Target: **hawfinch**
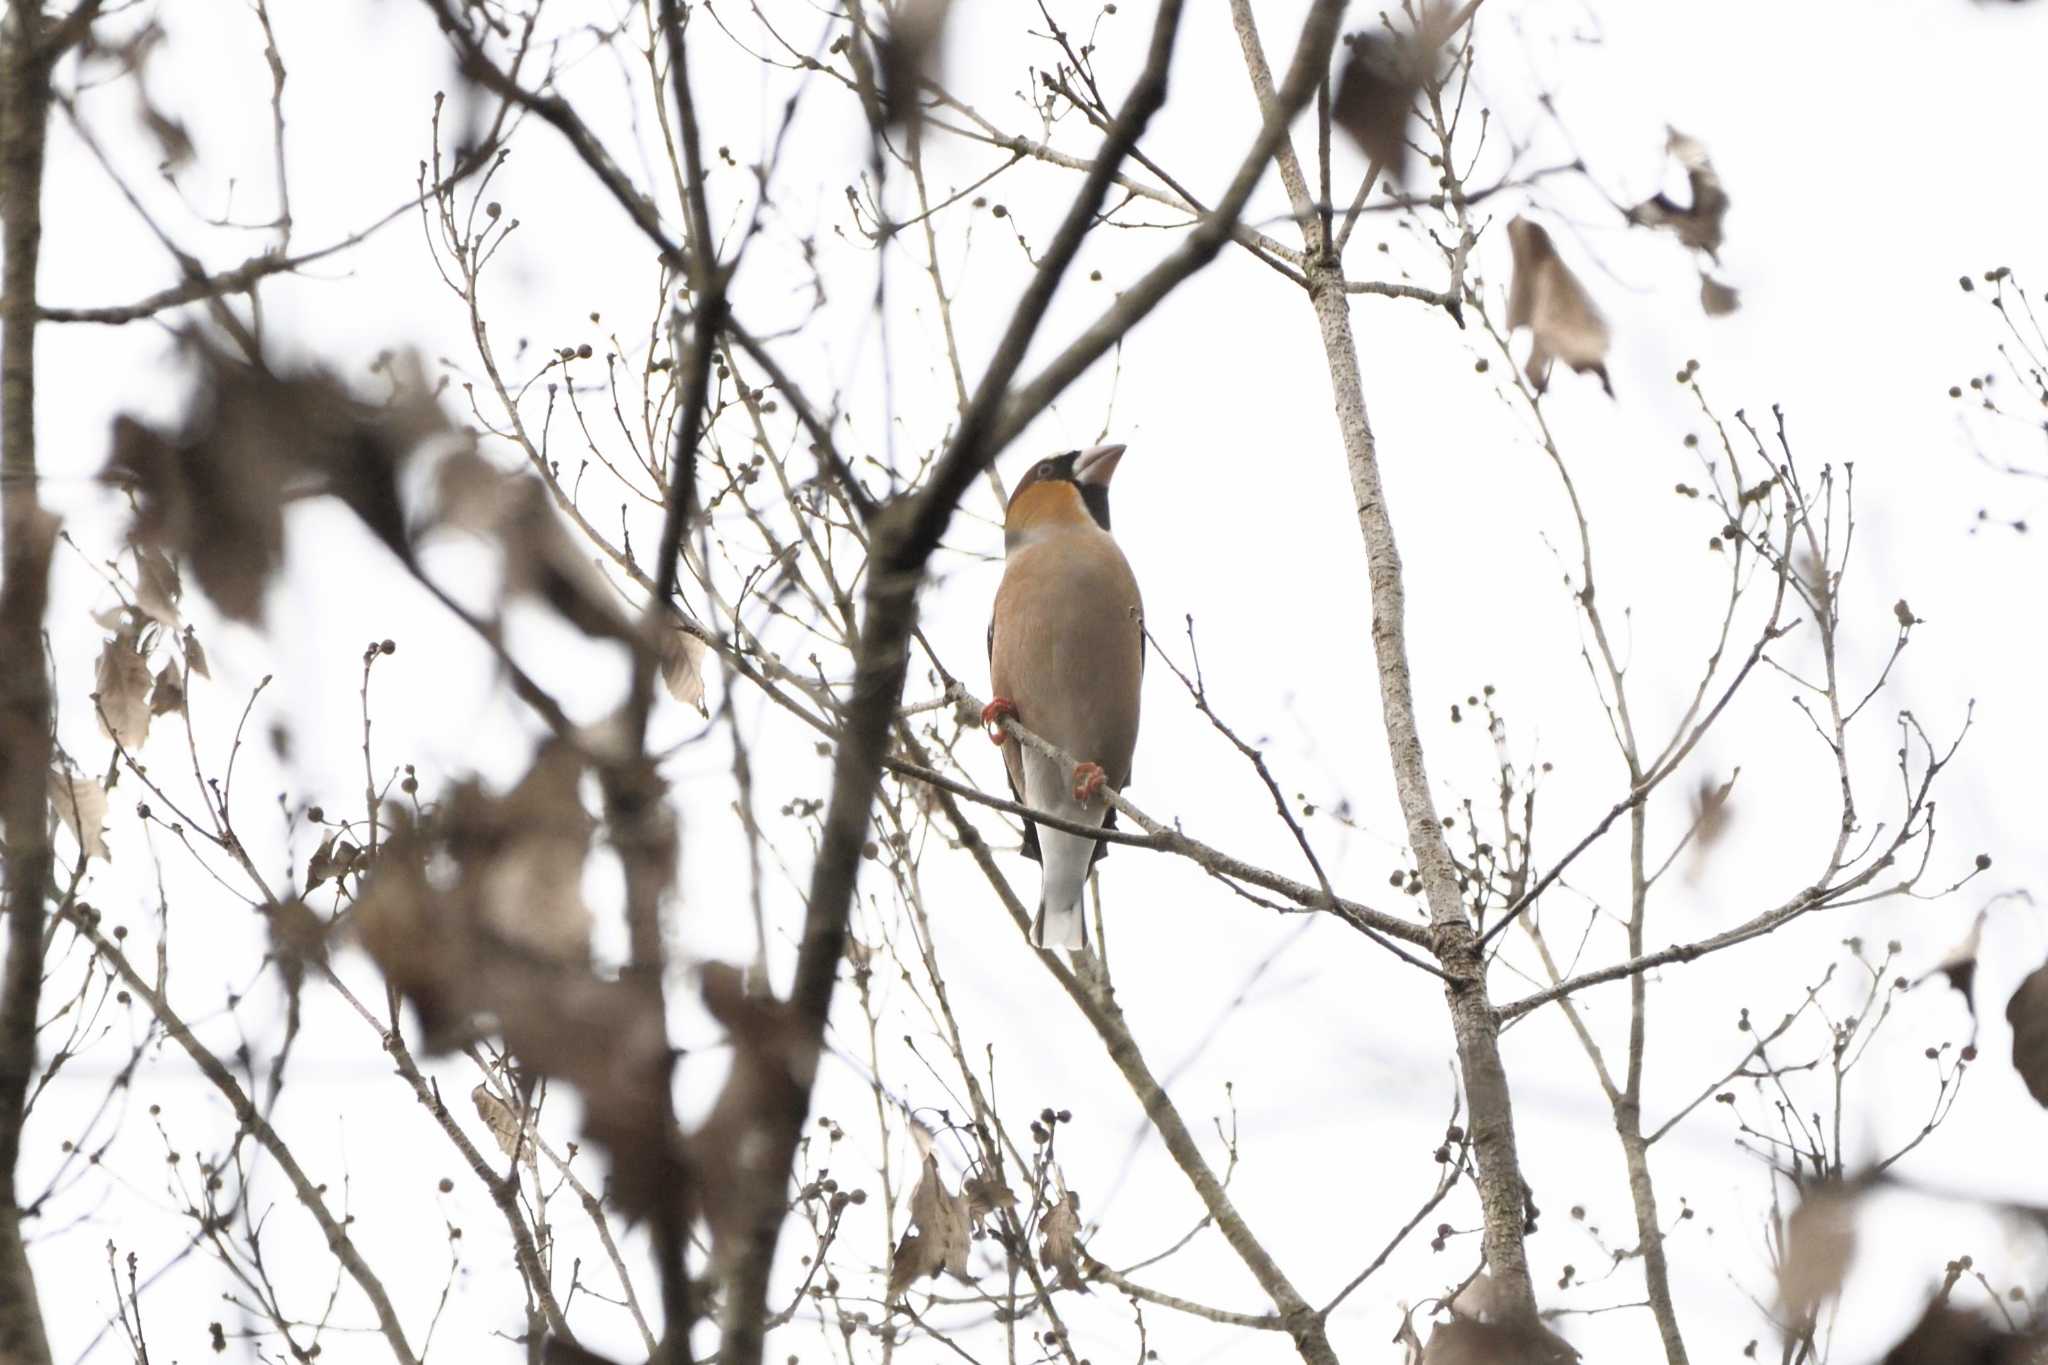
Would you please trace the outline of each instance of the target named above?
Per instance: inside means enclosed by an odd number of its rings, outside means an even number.
[[[1009,499],[1005,523],[1006,569],[995,599],[988,635],[992,699],[982,714],[985,727],[1007,714],[1078,760],[1072,771],[994,730],[1016,799],[1035,809],[1090,826],[1115,828],[1115,812],[1099,795],[1105,785],[1120,790],[1128,783],[1138,728],[1144,645],[1140,594],[1132,570],[1109,532],[1109,482],[1126,447],[1109,445],[1039,460]],[[1082,902],[1087,873],[1108,847],[1090,837],[1038,826],[1026,818],[1023,852],[1042,865],[1042,888],[1032,939],[1040,947],[1084,948],[1086,942]]]

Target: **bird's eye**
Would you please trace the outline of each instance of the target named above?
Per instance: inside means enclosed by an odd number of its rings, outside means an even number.
[[[1053,462],[1048,460],[1041,462],[1036,471],[1037,475],[1042,478],[1051,478],[1055,472]]]

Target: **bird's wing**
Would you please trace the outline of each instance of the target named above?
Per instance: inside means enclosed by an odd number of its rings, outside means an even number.
[[[1025,795],[1021,763],[1021,744],[1010,742],[1003,746],[1004,768],[1014,800],[1022,804],[1029,804]],[[1035,822],[1024,816],[1022,848],[1023,855],[1034,861],[1042,861]],[[991,667],[994,660],[996,621],[993,611],[987,630],[987,648]],[[992,691],[994,686],[992,673],[991,679]]]
[[[1141,686],[1148,654],[1148,642],[1142,628],[1142,610],[1140,615],[1139,660],[1138,676]],[[1118,813],[1113,805],[1106,808],[1103,828],[1113,830],[1118,828],[1117,819]],[[1099,861],[1110,853],[1111,843],[1101,840],[1096,846],[1092,860]],[[1128,770],[1124,779],[1124,785],[1128,785],[1132,775]]]

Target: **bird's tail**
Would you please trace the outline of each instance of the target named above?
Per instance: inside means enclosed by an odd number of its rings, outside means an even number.
[[[1086,947],[1085,917],[1083,902],[1086,880],[1097,841],[1061,831],[1040,828],[1043,878],[1041,896],[1032,934],[1034,944],[1042,948],[1064,948],[1078,951]]]

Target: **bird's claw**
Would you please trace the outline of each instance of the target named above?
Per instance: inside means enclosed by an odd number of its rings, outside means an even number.
[[[1089,802],[1102,792],[1106,783],[1106,774],[1101,766],[1092,762],[1085,762],[1076,766],[1073,773],[1073,792],[1075,799],[1085,804]]]
[[[997,724],[1004,717],[1016,717],[1018,712],[1014,703],[1007,698],[996,697],[985,706],[980,715],[980,722],[991,742],[999,746],[1006,742],[1006,736]]]

